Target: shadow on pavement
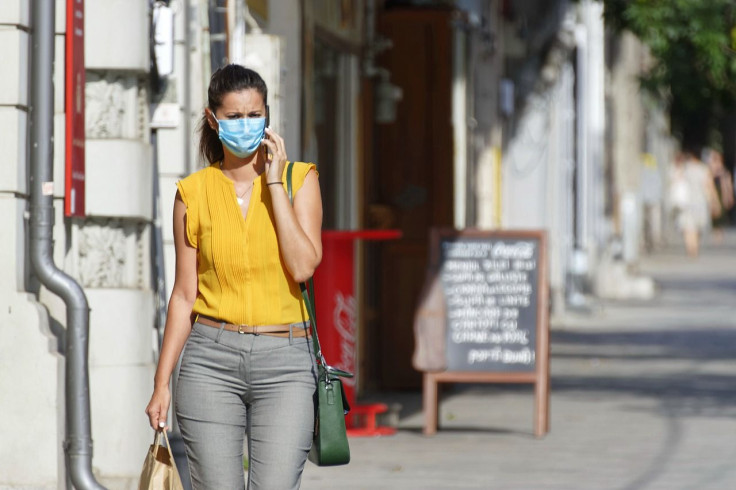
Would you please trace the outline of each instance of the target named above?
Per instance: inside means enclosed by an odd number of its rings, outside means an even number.
[[[603,359],[670,360],[734,360],[736,345],[736,331],[723,328],[698,327],[683,329],[668,329],[641,331],[605,331],[560,331],[551,333],[552,345],[552,359],[578,358],[583,359]]]

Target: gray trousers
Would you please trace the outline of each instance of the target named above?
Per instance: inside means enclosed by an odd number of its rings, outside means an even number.
[[[312,443],[314,420],[314,394],[316,390],[316,369],[310,338],[284,338],[264,335],[242,334],[195,323],[183,353],[176,390],[175,411],[187,453],[193,489],[239,490],[244,488],[243,447],[247,430],[249,461],[248,490],[264,489],[273,490],[298,489],[307,456]],[[292,328],[305,328],[301,324]]]

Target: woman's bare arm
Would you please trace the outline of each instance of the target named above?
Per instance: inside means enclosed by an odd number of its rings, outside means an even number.
[[[170,403],[170,398],[169,382],[176,364],[191,330],[191,313],[197,292],[197,262],[196,249],[189,244],[186,235],[186,207],[177,192],[174,207],[174,218],[173,223],[176,260],[175,280],[169,304],[162,346],[154,381],[154,389],[152,397],[146,409],[150,424],[154,429],[161,428],[161,423],[165,424]]]
[[[316,172],[309,171],[298,193],[294,197],[294,205],[292,206],[282,184],[268,185],[275,217],[275,224],[280,250],[288,270],[296,282],[306,281],[312,276],[322,257],[321,230],[323,213],[319,182]],[[280,182],[287,160],[284,141],[281,136],[267,128],[268,138],[263,141],[271,153],[271,160],[267,162],[266,175],[268,183]]]
[[[315,172],[310,171],[298,193],[295,195],[293,209],[286,193],[282,186],[271,186],[277,188],[271,190],[274,213],[276,217],[276,230],[282,255],[288,269],[295,281],[300,282],[306,281],[312,276],[322,257],[321,231],[322,219],[322,204],[318,178]]]

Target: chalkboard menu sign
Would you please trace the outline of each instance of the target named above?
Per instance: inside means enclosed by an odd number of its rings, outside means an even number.
[[[439,272],[446,303],[446,347],[448,370],[457,371],[535,371],[536,361],[540,243],[539,237],[527,236],[522,237],[493,235],[480,236],[472,233],[464,235],[446,232],[439,235]]]
[[[497,231],[433,229],[431,235],[430,277],[442,290],[432,305],[442,304],[444,315],[439,336],[428,343],[433,346],[444,340],[446,369],[423,368],[423,406],[425,415],[424,434],[434,434],[438,427],[438,383],[534,383],[535,401],[534,432],[539,438],[549,431],[549,339],[546,234],[543,230],[518,231],[514,230]]]

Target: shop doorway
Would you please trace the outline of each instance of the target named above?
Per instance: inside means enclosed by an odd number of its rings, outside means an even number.
[[[365,172],[366,222],[369,226],[401,229],[402,239],[383,244],[367,255],[366,275],[369,282],[368,312],[365,322],[371,384],[367,387],[385,390],[416,389],[421,386],[421,375],[410,366],[414,345],[413,318],[419,294],[424,281],[428,257],[429,229],[438,226],[453,226],[453,145],[451,120],[452,112],[452,10],[407,9],[380,11],[377,21],[377,34],[391,40],[393,47],[380,55],[375,63],[390,72],[391,82],[403,90],[395,121],[374,124],[372,143],[372,165],[368,165]]]

